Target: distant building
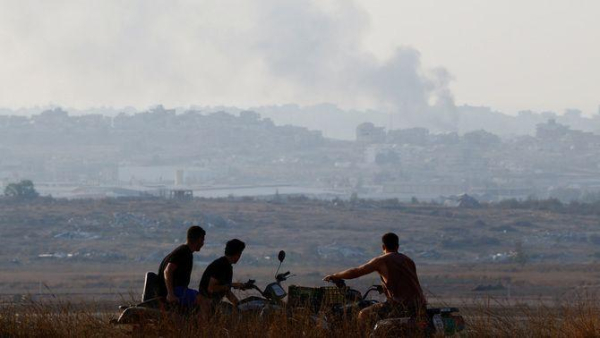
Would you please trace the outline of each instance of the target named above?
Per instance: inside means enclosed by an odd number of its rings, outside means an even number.
[[[564,136],[570,131],[568,126],[557,123],[555,119],[549,119],[547,123],[541,123],[536,126],[536,137],[540,139],[544,139],[553,140],[560,138]]]
[[[449,198],[444,201],[444,206],[450,207],[467,208],[478,208],[482,207],[478,200],[473,197],[466,194],[462,194],[458,196],[453,196]]]
[[[46,110],[39,114],[40,115],[35,115],[31,118],[34,124],[40,126],[53,128],[59,127],[63,127],[67,125],[69,121],[69,117],[68,113],[60,108],[56,108],[54,109]]]
[[[501,139],[496,135],[483,130],[472,131],[464,134],[462,139],[468,144],[475,146],[484,147],[488,147],[501,144]]]
[[[424,128],[410,128],[408,129],[390,130],[388,134],[388,142],[396,144],[408,144],[425,145],[429,143],[430,139],[430,134],[428,129]]]
[[[386,165],[395,165],[400,164],[400,159],[401,157],[399,152],[394,146],[388,145],[369,145],[365,150],[365,162],[369,164]]]
[[[192,200],[193,198],[193,191],[188,189],[174,189],[169,191],[169,197],[170,199],[181,200]]]
[[[178,186],[183,185],[184,181],[184,171],[181,169],[177,169],[175,172],[175,185]]]
[[[478,200],[473,197],[466,194],[462,194],[458,199],[458,207],[463,208],[480,208],[481,206]]]
[[[357,126],[356,131],[356,138],[357,142],[365,144],[384,143],[386,138],[385,128],[381,127],[377,127],[372,123],[366,122]]]
[[[260,114],[257,113],[253,111],[243,111],[241,112],[240,113],[240,119],[245,122],[255,123],[256,122],[260,120],[261,118]]]

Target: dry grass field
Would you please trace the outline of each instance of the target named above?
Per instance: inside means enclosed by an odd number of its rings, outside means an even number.
[[[472,336],[561,336],[566,332],[575,336],[598,335],[595,299],[600,283],[600,217],[589,213],[578,214],[541,210],[500,208],[491,206],[475,209],[454,208],[423,204],[400,204],[396,202],[329,202],[301,199],[277,201],[195,199],[187,202],[160,200],[90,200],[74,201],[41,199],[33,202],[0,201],[0,295],[2,332],[11,336],[32,335],[25,327],[47,326],[46,331],[64,336],[122,335],[124,329],[107,326],[108,317],[117,315],[116,305],[139,299],[145,271],[155,271],[164,255],[183,240],[188,225],[201,224],[207,231],[206,245],[196,256],[191,286],[196,286],[206,264],[221,254],[226,240],[238,237],[249,244],[241,260],[234,268],[234,278],[242,282],[252,277],[262,287],[272,280],[277,265],[274,257],[281,248],[288,253],[283,269],[296,274],[285,285],[324,285],[321,278],[326,274],[364,262],[380,252],[380,235],[391,230],[401,235],[401,249],[415,260],[421,280],[431,304],[458,306],[467,314]],[[277,323],[261,322],[221,329],[191,326],[164,329],[175,335],[235,335],[237,329],[248,332],[244,325],[254,325],[257,333],[282,332],[290,336],[321,336],[325,333]],[[379,282],[373,274],[348,283],[359,290]],[[66,303],[72,304],[67,321],[51,319]],[[36,311],[19,311],[20,317],[10,315],[27,306]]]
[[[194,317],[176,317],[165,315],[161,321],[145,322],[140,325],[116,325],[110,322],[116,316],[92,303],[74,305],[59,302],[52,304],[33,303],[7,306],[0,308],[0,336],[5,337],[144,337],[369,337],[370,329],[361,327],[356,320],[350,319],[335,326],[322,326],[314,324],[308,316],[301,316],[288,317],[284,314],[276,314],[267,318],[226,316],[216,317],[206,323]],[[593,337],[600,335],[600,320],[596,303],[590,301],[574,302],[556,307],[548,307],[544,305],[532,305],[507,306],[500,304],[492,305],[493,299],[487,302],[472,306],[463,311],[466,322],[466,329],[454,335],[464,337]]]

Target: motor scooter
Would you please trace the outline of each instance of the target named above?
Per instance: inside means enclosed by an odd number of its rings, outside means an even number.
[[[278,254],[279,265],[274,277],[275,281],[269,284],[262,290],[256,285],[256,281],[251,279],[246,282],[238,289],[245,290],[254,290],[258,292],[259,296],[254,295],[241,299],[237,305],[237,312],[241,314],[254,313],[263,316],[270,312],[285,309],[286,305],[283,300],[288,294],[280,284],[292,276],[290,271],[283,273],[279,273],[282,264],[285,259],[286,255],[285,251],[281,250]],[[220,310],[230,314],[233,310],[231,303],[221,302],[219,305]]]
[[[187,316],[198,313],[199,309],[195,307],[188,308],[168,303],[165,297],[158,296],[158,275],[153,272],[146,272],[141,302],[136,304],[121,305],[119,309],[121,312],[118,319],[111,321],[115,324],[139,324],[151,322],[156,322],[167,317],[174,317]],[[259,314],[263,314],[269,311],[280,309],[285,307],[283,300],[287,294],[281,284],[291,276],[291,272],[279,273],[280,266],[284,260],[286,255],[285,251],[281,250],[278,255],[279,266],[275,275],[275,281],[267,285],[263,291],[259,289],[254,280],[250,280],[237,289],[244,290],[255,289],[261,296],[251,296],[243,299],[238,303],[237,308],[238,313],[248,313],[253,312]],[[218,306],[219,310],[224,313],[232,313],[231,303],[221,302]]]

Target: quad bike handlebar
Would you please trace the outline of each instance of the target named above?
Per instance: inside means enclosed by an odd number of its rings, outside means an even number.
[[[373,291],[377,291],[380,295],[384,293],[384,289],[382,285],[373,285],[368,288],[362,295],[360,291],[350,288],[348,288],[344,279],[330,279],[328,282],[335,284],[338,288],[342,289],[346,289],[347,287],[347,293],[352,293],[356,294],[357,293],[361,295],[361,299],[366,299],[369,294]]]

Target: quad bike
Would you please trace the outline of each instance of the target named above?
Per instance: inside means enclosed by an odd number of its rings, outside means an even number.
[[[144,286],[142,296],[141,303],[120,306],[121,313],[118,319],[111,321],[115,324],[140,324],[148,322],[156,322],[167,317],[183,317],[198,313],[198,307],[187,308],[168,303],[165,297],[158,296],[158,275],[152,272],[147,272],[145,278]],[[261,315],[267,312],[284,308],[285,304],[282,300],[287,294],[281,285],[281,283],[290,277],[290,272],[278,273],[282,263],[285,258],[285,251],[280,251],[278,255],[279,265],[275,277],[275,282],[270,283],[265,287],[264,291],[257,287],[254,280],[250,280],[242,285],[239,289],[244,290],[255,289],[261,296],[252,296],[242,299],[237,306],[237,312],[240,314],[253,313]],[[221,302],[218,306],[218,310],[224,313],[232,313],[233,309],[230,303]]]
[[[432,336],[451,336],[464,330],[465,324],[463,317],[459,314],[458,308],[450,307],[442,308],[427,308],[425,318],[418,318],[414,316],[398,317],[383,319],[378,321],[373,328],[371,335],[372,338],[385,337],[411,336],[420,335],[429,337]]]
[[[369,299],[368,297],[371,292],[376,291],[381,295],[384,291],[382,285],[372,285],[363,293],[355,289],[347,287],[344,280],[336,280],[332,281],[342,293],[344,296],[344,302],[333,305],[330,310],[331,315],[338,318],[356,315],[363,309],[379,302],[374,299]]]
[[[374,326],[370,337],[425,336],[450,336],[463,330],[465,325],[463,317],[459,313],[459,308],[451,307],[438,308],[428,307],[424,316],[417,316],[413,314],[407,313],[388,318],[378,320]],[[366,298],[372,291],[376,291],[382,295],[384,288],[380,285],[374,285],[368,288],[364,294],[357,290],[347,287],[344,280],[331,281],[344,293],[346,302],[340,304],[336,304],[331,308],[329,317],[330,321],[345,320],[349,317],[355,317],[361,310],[379,302],[376,300]]]

